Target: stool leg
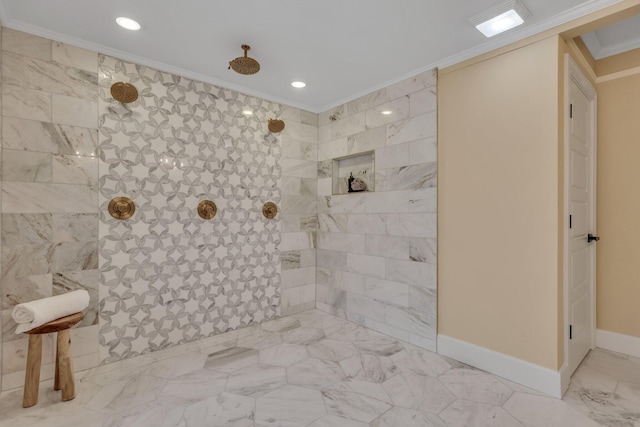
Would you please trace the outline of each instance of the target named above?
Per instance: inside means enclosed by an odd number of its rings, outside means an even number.
[[[55,368],[54,389],[55,390],[59,390],[61,389],[60,384],[60,369],[58,351],[56,350]]]
[[[72,361],[70,350],[71,341],[70,338],[69,329],[58,331],[57,340],[57,355],[59,375],[59,385],[62,391],[62,400],[65,401],[71,400],[75,398],[75,388]]]
[[[29,340],[24,391],[23,400],[23,407],[25,408],[30,407],[36,404],[38,400],[40,373],[42,354],[42,340],[41,335],[33,334],[35,335],[29,335]]]

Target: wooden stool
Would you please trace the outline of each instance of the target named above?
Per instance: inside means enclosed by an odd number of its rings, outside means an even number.
[[[23,401],[23,408],[31,407],[36,404],[38,399],[42,352],[42,334],[57,332],[56,364],[55,371],[54,390],[62,390],[62,400],[67,401],[75,398],[75,389],[73,369],[70,348],[71,343],[69,329],[84,318],[84,313],[80,312],[47,323],[26,332],[29,336],[29,341]]]

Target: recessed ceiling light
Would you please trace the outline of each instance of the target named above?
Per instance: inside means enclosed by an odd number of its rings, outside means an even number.
[[[249,110],[246,110],[246,109],[242,111],[242,115],[243,114],[248,116],[253,115],[253,111]]]
[[[116,20],[117,24],[124,28],[129,30],[136,31],[140,29],[141,25],[136,21],[132,19],[125,17],[117,17]]]
[[[392,113],[393,112],[389,110],[385,110],[381,112],[381,114],[386,115],[391,115]]]
[[[508,0],[497,5],[486,11],[472,17],[470,21],[479,31],[487,37],[491,37],[523,24],[525,20],[529,18],[531,14],[519,0]]]
[[[306,83],[299,81],[295,81],[290,84],[295,88],[304,88],[306,85]]]

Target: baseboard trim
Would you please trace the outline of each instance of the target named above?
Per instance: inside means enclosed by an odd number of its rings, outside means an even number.
[[[453,338],[443,335],[437,335],[437,349],[439,354],[443,355],[488,372],[556,398],[561,398],[564,390],[561,372],[552,370],[514,357]]]
[[[623,334],[597,329],[596,332],[596,346],[603,349],[636,357],[640,357],[640,338]]]

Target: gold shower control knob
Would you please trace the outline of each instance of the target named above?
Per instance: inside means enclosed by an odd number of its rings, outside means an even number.
[[[217,213],[217,207],[215,203],[209,200],[203,200],[198,204],[197,211],[199,216],[204,219],[212,219]]]
[[[110,201],[108,208],[109,212],[111,216],[117,219],[124,220],[130,218],[134,214],[135,210],[135,206],[134,202],[130,199],[126,197],[116,197]]]
[[[263,207],[262,212],[265,218],[270,219],[276,218],[275,217],[278,211],[278,209],[274,202],[266,202]]]

